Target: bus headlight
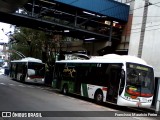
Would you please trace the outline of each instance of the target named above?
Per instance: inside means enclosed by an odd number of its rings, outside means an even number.
[[[42,82],[44,82],[44,78],[43,77]]]
[[[31,77],[27,77],[28,81],[30,78]]]

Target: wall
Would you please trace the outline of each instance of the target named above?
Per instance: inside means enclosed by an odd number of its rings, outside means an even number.
[[[145,60],[146,62],[154,67],[155,71],[155,77],[160,77],[160,49],[159,51],[160,45],[160,39],[159,41],[160,35],[160,21],[159,12],[156,11],[160,11],[160,7],[157,6],[155,5],[158,5],[160,6],[160,4],[153,4],[159,2],[159,0],[150,0],[148,1],[154,5],[148,5],[148,11],[146,25],[145,29],[143,46],[142,50],[142,54],[141,58]],[[135,4],[134,9],[135,9],[133,13],[133,18],[131,34],[129,46],[129,54],[137,56],[138,54],[138,50],[140,38],[142,23],[142,19],[144,7],[144,0],[135,0]],[[143,8],[140,8],[141,7]]]

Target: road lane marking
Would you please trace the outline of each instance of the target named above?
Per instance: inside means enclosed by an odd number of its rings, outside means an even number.
[[[54,90],[51,88],[45,88],[45,90]]]
[[[77,99],[75,98],[67,97],[70,99],[75,100]]]
[[[58,96],[66,96],[64,95],[58,94]]]
[[[37,85],[35,88],[41,89],[41,87],[37,87]]]
[[[27,86],[25,87],[32,88],[36,88],[32,86]]]
[[[43,90],[47,90],[44,88],[40,88],[42,87],[38,88],[38,87],[36,88]]]
[[[0,83],[2,85],[7,85],[4,83]]]
[[[25,87],[27,86],[21,85],[17,85],[21,87]]]
[[[16,86],[13,84],[8,84],[11,86]]]

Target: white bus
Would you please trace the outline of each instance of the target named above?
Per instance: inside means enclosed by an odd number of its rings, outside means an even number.
[[[20,60],[15,60],[10,62],[10,77],[14,79],[18,80],[22,82],[38,83],[44,84],[45,72],[45,65],[41,60],[33,58],[27,57],[29,58],[24,58]]]
[[[113,54],[108,55],[93,57],[88,60],[66,60],[56,61],[54,73],[54,78],[52,84],[53,88],[59,89],[65,94],[70,93],[79,94],[79,95],[93,99],[98,103],[105,102],[110,102],[122,106],[141,107],[146,108],[150,107],[153,99],[154,87],[154,72],[152,67],[148,65],[145,61],[139,58],[131,56],[121,56]]]

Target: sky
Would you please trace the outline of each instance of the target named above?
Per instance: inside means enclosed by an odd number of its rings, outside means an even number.
[[[4,34],[7,34],[10,30],[13,34],[14,28],[14,27],[9,24],[4,23],[0,22],[0,43],[8,43],[8,39],[9,40],[7,35]],[[0,44],[0,50],[2,50],[2,46]]]

